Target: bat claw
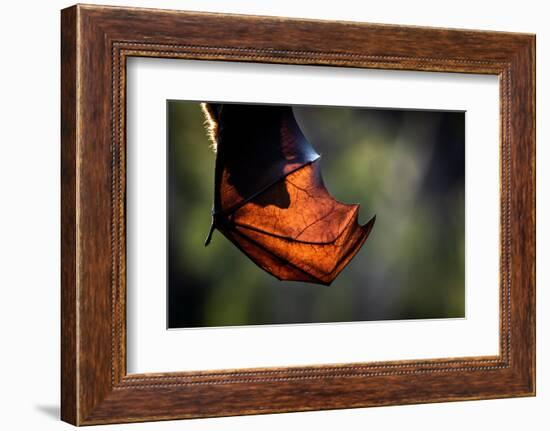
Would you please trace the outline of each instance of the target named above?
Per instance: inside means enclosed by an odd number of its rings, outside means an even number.
[[[205,243],[205,247],[209,245],[211,241],[213,234],[213,233],[215,229],[215,225],[213,221],[210,227],[210,229],[206,238]]]

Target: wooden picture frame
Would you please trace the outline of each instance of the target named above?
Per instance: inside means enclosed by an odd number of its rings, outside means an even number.
[[[111,7],[78,5],[62,10],[61,41],[62,172],[61,419],[75,425],[80,425],[360,407],[525,396],[535,395],[535,35],[525,34],[415,27]],[[143,374],[126,374],[125,193],[125,64],[130,56],[310,65],[322,65],[399,70],[455,72],[499,75],[500,86],[501,211],[500,240],[500,355],[494,356],[237,370]]]

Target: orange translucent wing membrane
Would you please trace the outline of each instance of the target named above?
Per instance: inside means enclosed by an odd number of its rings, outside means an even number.
[[[375,219],[362,226],[358,222],[358,205],[341,204],[331,196],[324,185],[320,170],[319,157],[299,129],[290,107],[242,105],[208,105],[209,120],[217,122],[217,155],[213,225],[257,265],[279,279],[316,283],[329,285],[357,253],[371,232]]]
[[[258,230],[264,233],[302,242],[321,243],[328,243],[332,242],[341,235],[344,229],[354,219],[359,205],[346,205],[335,200],[328,192],[324,185],[320,174],[319,161],[315,161],[290,174],[285,178],[272,186],[259,196],[236,210],[232,218],[234,223],[242,227]],[[263,206],[262,201],[276,201],[283,189],[289,196],[289,207],[283,208],[274,205]]]

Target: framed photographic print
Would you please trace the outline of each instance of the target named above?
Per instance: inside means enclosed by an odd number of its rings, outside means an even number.
[[[62,10],[62,382],[61,419],[81,425],[527,396],[535,395],[535,36],[527,34],[445,29],[81,5]]]

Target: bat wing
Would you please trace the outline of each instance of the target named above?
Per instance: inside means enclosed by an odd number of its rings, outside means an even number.
[[[335,200],[329,193],[323,183],[320,173],[319,162],[315,161],[293,172],[286,177],[240,207],[222,222],[219,228],[221,232],[259,266],[276,277],[283,280],[305,281],[329,285],[357,253],[371,232],[375,217],[362,227],[358,222],[358,205],[346,205]],[[274,205],[263,205],[262,201],[274,199],[281,193],[282,188],[290,195],[290,203],[287,208],[281,208]]]
[[[207,245],[210,240],[212,231],[215,227],[255,263],[278,279],[330,284],[357,253],[372,230],[374,218],[362,227],[357,218],[359,206],[340,203],[330,195],[323,182],[320,171],[319,156],[301,132],[290,107],[251,105],[216,105],[214,110],[218,127],[213,222]],[[242,124],[244,118],[248,124]]]

